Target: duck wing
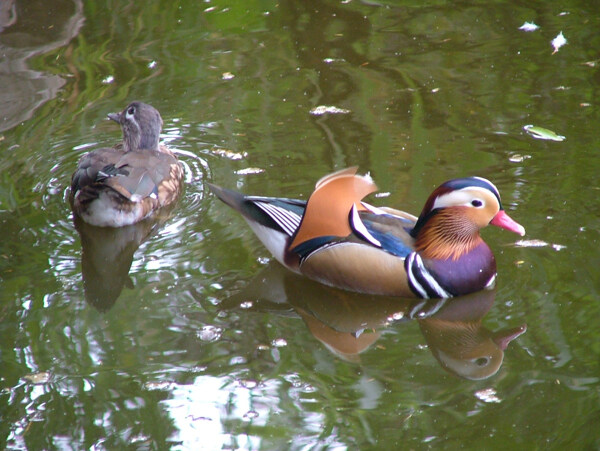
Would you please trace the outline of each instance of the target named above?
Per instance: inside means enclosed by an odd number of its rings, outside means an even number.
[[[172,154],[154,151],[134,151],[125,153],[119,148],[102,148],[94,151],[84,156],[72,178],[71,192],[75,194],[80,191],[79,200],[84,203],[86,198],[92,200],[98,197],[99,192],[104,189],[109,188],[120,194],[126,200],[133,202],[138,202],[149,196],[160,200],[159,205],[169,204],[171,198],[178,194],[183,171],[181,166]],[[161,189],[162,185],[171,181],[168,185]]]

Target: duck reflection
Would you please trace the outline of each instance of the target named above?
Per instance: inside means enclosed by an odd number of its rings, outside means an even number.
[[[133,284],[129,276],[129,272],[135,251],[163,225],[165,219],[159,218],[150,218],[133,225],[118,228],[106,227],[98,227],[87,224],[75,215],[74,224],[80,236],[82,248],[82,259],[81,263],[83,284],[86,301],[98,310],[102,312],[108,311],[115,303],[125,286],[133,289]]]
[[[83,2],[79,0],[54,0],[50,2],[41,0],[0,0],[0,53],[2,57],[0,64],[0,104],[2,108],[2,117],[0,121],[0,132],[10,129],[32,117],[35,111],[48,101],[56,97],[66,82],[65,78],[54,74],[54,70],[39,71],[30,68],[29,60],[62,47],[66,47],[78,34],[85,21]],[[65,51],[62,55],[68,59],[73,52]],[[36,62],[34,66],[39,66],[41,62]]]
[[[497,373],[503,361],[505,349],[510,342],[526,331],[526,325],[492,332],[482,325],[482,319],[492,306],[495,298],[495,290],[487,290],[458,298],[427,300],[416,300],[363,295],[327,287],[307,280],[273,264],[251,281],[245,289],[224,301],[220,307],[224,309],[237,309],[243,303],[246,308],[252,302],[252,309],[260,311],[288,311],[292,309],[301,317],[312,334],[333,353],[342,359],[353,362],[359,361],[359,355],[373,345],[379,338],[385,328],[398,323],[417,321],[430,351],[445,370],[460,377],[475,380],[488,378]]]
[[[418,320],[421,330],[432,353],[444,369],[458,376],[473,380],[484,379],[496,374],[502,364],[505,350],[510,342],[526,331],[526,324],[493,332],[482,325],[482,319],[492,306],[495,296],[495,290],[478,292],[468,296],[446,300],[441,308],[430,316]]]

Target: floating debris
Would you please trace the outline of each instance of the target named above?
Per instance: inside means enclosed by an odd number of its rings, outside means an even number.
[[[222,75],[222,79],[225,80],[229,80],[234,78],[236,76],[233,73],[229,72],[224,72]]]
[[[347,114],[351,112],[350,110],[336,107],[334,106],[329,106],[321,105],[316,107],[315,107],[310,110],[310,114],[313,115],[318,116],[326,114]]]
[[[532,32],[538,30],[540,27],[534,23],[532,22],[526,22],[518,29],[527,32]]]
[[[595,60],[591,61],[588,61],[580,64],[585,65],[591,67],[596,67],[600,61],[600,60]]]
[[[531,158],[531,156],[529,155],[513,154],[515,155],[510,156],[509,159],[510,162],[517,163],[523,162],[525,160]]]
[[[556,244],[551,244],[542,240],[533,239],[531,240],[520,240],[515,242],[515,246],[520,247],[542,247],[551,246],[554,250],[559,251],[563,250],[567,247],[566,245]]]
[[[385,198],[390,196],[391,194],[391,192],[379,192],[375,194],[374,197],[379,198]]]
[[[549,243],[545,242],[546,241],[535,239],[531,239],[533,240],[520,240],[516,242],[515,243],[516,246],[521,247],[544,247],[549,245]]]
[[[552,47],[553,45],[554,51],[551,53],[553,54],[557,53],[560,48],[561,47],[566,44],[567,44],[567,40],[566,39],[561,31],[551,42]]]
[[[231,150],[225,149],[217,149],[210,152],[218,156],[220,156],[233,160],[239,160],[247,157],[248,156],[247,152],[236,152]]]
[[[264,172],[264,169],[252,167],[248,168],[235,171],[235,173],[239,175],[243,175],[258,174]]]
[[[48,372],[41,372],[37,373],[34,373],[23,376],[23,377],[26,381],[35,385],[41,385],[45,384],[49,382],[51,378],[51,374]]]
[[[563,141],[567,138],[565,136],[559,135],[552,131],[544,128],[532,125],[526,125],[522,128],[534,138],[539,139],[546,140],[559,141]]]

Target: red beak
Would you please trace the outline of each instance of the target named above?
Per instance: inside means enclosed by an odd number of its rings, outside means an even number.
[[[510,329],[499,331],[493,334],[492,340],[497,344],[500,349],[505,350],[509,343],[516,338],[524,333],[527,329],[527,325],[523,323],[523,325]]]
[[[490,222],[491,224],[510,231],[518,234],[522,236],[525,235],[525,228],[512,219],[504,210],[500,210],[496,215]]]

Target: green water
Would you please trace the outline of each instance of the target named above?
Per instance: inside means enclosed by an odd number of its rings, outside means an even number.
[[[596,449],[600,447],[599,214],[600,9],[591,2],[441,1],[134,1],[6,0],[0,8],[0,449],[312,449]],[[371,174],[384,195],[368,201],[418,213],[432,188],[450,178],[474,174],[491,179],[499,188],[507,212],[527,229],[526,239],[492,227],[482,233],[496,254],[499,274],[495,291],[450,304],[417,306],[403,300],[360,296],[329,289],[281,271],[240,217],[214,198],[205,187],[208,181],[251,194],[306,198],[321,175],[353,165]],[[66,201],[69,179],[80,156],[96,146],[115,144],[121,132],[105,117],[137,98],[158,107],[164,119],[163,141],[178,151],[187,168],[186,192],[169,218],[117,232],[76,228]],[[448,358],[460,354],[464,336],[485,344],[493,335],[526,324],[528,330],[498,354],[501,364],[476,380],[449,367]],[[567,137],[562,141],[535,139],[522,128],[531,124]],[[561,31],[568,42],[553,53],[551,42]],[[518,30],[527,20],[541,27],[532,33]],[[320,105],[339,109],[330,114],[314,114]],[[459,331],[448,335],[448,320]],[[413,320],[422,310],[426,319]]]

